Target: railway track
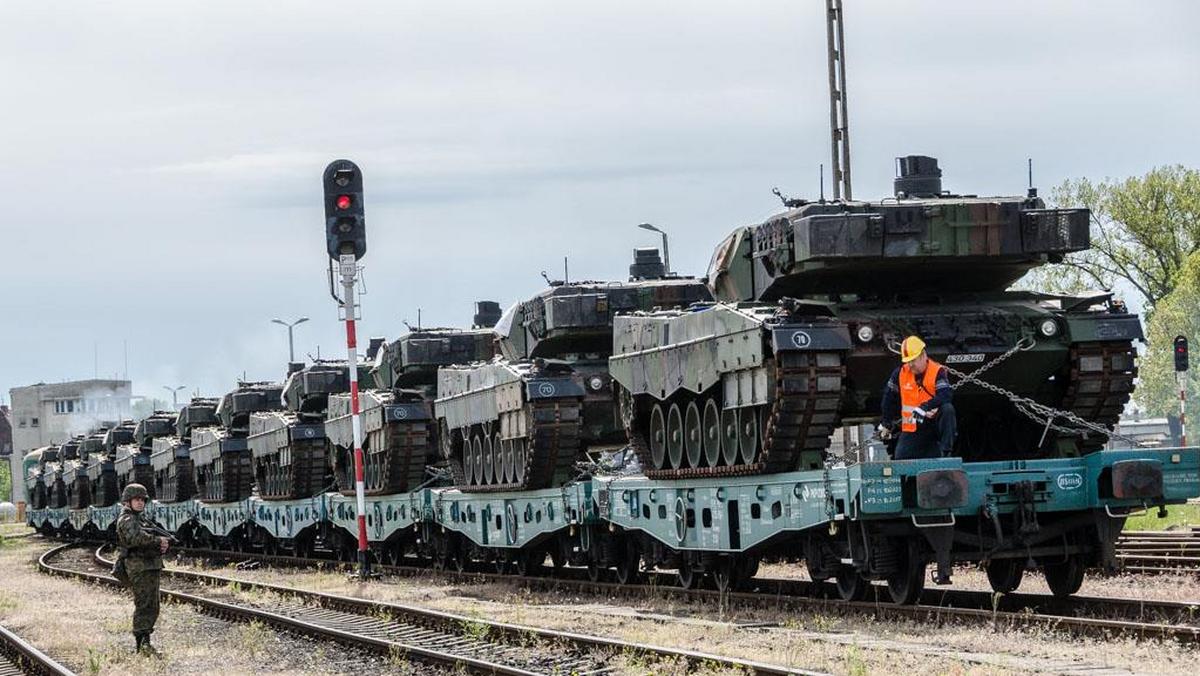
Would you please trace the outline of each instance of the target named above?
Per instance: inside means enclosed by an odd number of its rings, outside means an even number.
[[[642,659],[665,660],[749,674],[804,674],[813,672],[704,653],[633,643],[593,636],[514,625],[402,605],[308,591],[213,574],[164,570],[163,597],[189,604],[226,619],[261,622],[277,628],[387,654],[472,673],[524,675],[550,673],[607,674],[616,672],[607,662],[613,655],[632,654]],[[95,570],[108,565],[97,549],[89,566],[62,566],[50,562],[74,545],[63,545],[45,553],[39,563],[42,571],[116,585],[112,578]]]
[[[1122,570],[1141,573],[1192,572],[1200,570],[1200,528],[1193,527],[1189,529],[1170,531],[1131,531],[1123,533],[1116,544],[1118,560],[1122,563]]]
[[[884,619],[901,618],[939,626],[955,620],[998,627],[1041,627],[1070,635],[1103,636],[1123,635],[1156,640],[1172,640],[1187,644],[1200,644],[1200,601],[1154,601],[1112,597],[1075,596],[1065,599],[1043,594],[1015,594],[995,595],[989,592],[955,589],[927,589],[917,604],[904,606],[883,601],[886,591],[880,588],[879,601],[845,602],[838,598],[831,584],[785,579],[754,579],[755,588],[751,591],[721,592],[710,589],[685,589],[674,586],[674,575],[660,574],[644,575],[642,585],[589,580],[583,568],[545,569],[550,575],[519,576],[489,572],[434,571],[426,567],[381,565],[375,568],[382,573],[399,576],[439,575],[465,582],[519,583],[533,591],[581,593],[640,599],[653,595],[674,600],[772,609],[785,608],[832,613],[850,613]],[[287,556],[190,549],[189,555],[235,561],[259,561],[265,564],[296,567],[337,566],[352,570],[352,564]]]
[[[7,628],[0,626],[0,676],[19,676],[25,674],[39,676],[74,676],[74,673],[37,649]]]

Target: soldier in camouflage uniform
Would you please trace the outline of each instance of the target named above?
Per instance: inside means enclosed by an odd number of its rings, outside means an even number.
[[[123,510],[116,524],[118,539],[134,598],[132,628],[136,641],[136,649],[140,652],[157,654],[150,642],[150,637],[159,613],[159,590],[162,556],[167,550],[169,542],[167,538],[153,535],[147,530],[143,514],[148,497],[147,489],[140,484],[132,483],[126,486],[122,494]]]

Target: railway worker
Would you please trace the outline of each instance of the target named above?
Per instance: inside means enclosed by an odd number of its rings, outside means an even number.
[[[945,368],[928,357],[924,343],[918,336],[908,336],[901,344],[901,365],[895,369],[885,386],[882,399],[882,420],[879,426],[879,436],[886,441],[894,434],[897,420],[900,428],[895,448],[895,460],[945,457],[952,454],[956,431],[956,416],[952,402],[953,391]]]
[[[150,534],[143,514],[148,498],[148,492],[142,484],[130,483],[124,488],[121,499],[124,506],[116,525],[118,539],[134,599],[134,609],[132,619],[132,629],[136,642],[136,651],[143,653],[157,655],[149,640],[159,614],[159,597],[160,575],[163,567],[162,556],[168,549],[169,539]]]

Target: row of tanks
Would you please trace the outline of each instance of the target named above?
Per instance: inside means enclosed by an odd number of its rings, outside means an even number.
[[[737,228],[716,248],[705,279],[670,274],[653,249],[638,250],[627,281],[551,281],[546,289],[502,312],[496,302],[479,302],[471,329],[417,327],[394,341],[373,340],[360,373],[366,490],[370,496],[410,492],[427,480],[430,466],[464,492],[520,491],[562,485],[579,475],[577,464],[595,452],[630,447],[645,475],[653,479],[752,475],[820,468],[827,463],[831,436],[841,426],[879,420],[881,387],[897,363],[896,346],[907,334],[923,337],[931,357],[957,371],[958,455],[968,461],[1075,456],[1101,448],[1132,392],[1136,372],[1134,341],[1142,339],[1141,322],[1109,293],[1068,296],[1010,289],[1026,272],[1089,246],[1089,211],[1047,208],[1034,191],[1019,197],[982,197],[944,192],[938,162],[928,156],[899,157],[892,198],[875,201],[786,200],[786,210],[758,224]],[[116,485],[137,479],[162,501],[233,502],[256,494],[264,500],[297,500],[331,490],[353,492],[353,442],[347,362],[319,359],[310,364],[290,364],[284,383],[243,382],[219,399],[195,398],[176,413],[158,412],[137,424],[124,423],[39,453],[48,501],[98,504],[115,499]],[[1092,423],[1083,427],[1028,415],[1031,401]],[[961,373],[982,368],[989,386],[963,381]],[[56,478],[68,471],[79,485],[71,498]]]

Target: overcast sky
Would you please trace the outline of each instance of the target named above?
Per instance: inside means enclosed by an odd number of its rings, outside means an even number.
[[[397,336],[421,307],[425,324],[466,325],[476,298],[510,303],[539,291],[542,269],[560,277],[563,256],[570,256],[571,277],[624,278],[633,247],[657,243],[634,225],[647,220],[670,232],[673,268],[702,275],[713,248],[733,227],[762,219],[779,206],[769,190],[815,197],[818,163],[828,162],[828,115],[822,0],[758,2],[269,2],[202,2],[0,3],[0,183],[4,200],[0,229],[0,397],[13,385],[92,377],[94,346],[101,377],[124,373],[124,343],[135,393],[161,396],[167,383],[214,395],[231,389],[236,377],[279,378],[286,359],[286,332],[269,319],[311,316],[297,331],[297,352],[341,356],[344,337],[326,288],[320,172],[331,159],[348,156],[364,168],[369,247],[361,335]],[[889,195],[894,156],[917,152],[940,157],[947,189],[988,194],[1023,192],[1026,156],[1035,158],[1035,182],[1045,190],[1067,177],[1124,177],[1169,163],[1200,164],[1200,2],[919,1],[845,0],[855,197]]]

